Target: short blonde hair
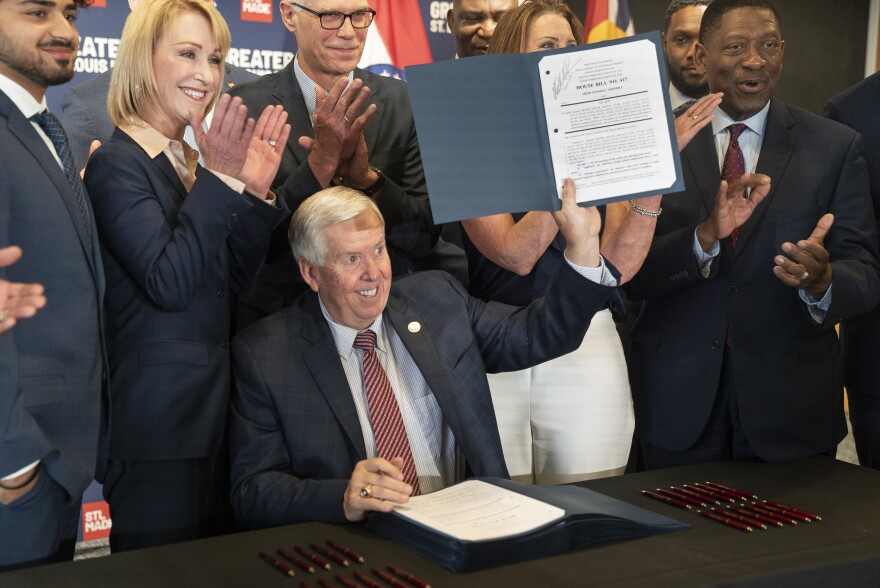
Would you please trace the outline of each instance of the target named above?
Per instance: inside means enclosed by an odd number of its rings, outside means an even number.
[[[343,186],[335,186],[319,191],[300,204],[293,216],[288,231],[288,240],[295,260],[304,259],[314,266],[324,266],[327,248],[324,231],[327,227],[353,218],[365,212],[373,212],[384,228],[384,219],[375,202],[358,190]]]
[[[153,55],[160,40],[175,19],[186,13],[194,13],[204,16],[211,26],[215,42],[220,48],[224,60],[231,44],[231,37],[228,25],[212,3],[201,0],[146,0],[137,6],[127,18],[120,42],[118,56],[112,71],[108,99],[108,109],[113,126],[119,126],[141,117],[145,107],[154,103],[159,98],[155,73],[152,64]],[[219,97],[219,87],[208,109],[212,108]]]

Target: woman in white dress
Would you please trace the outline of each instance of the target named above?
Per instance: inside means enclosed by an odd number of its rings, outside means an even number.
[[[622,473],[629,453],[634,424],[631,398],[622,344],[617,333],[611,308],[596,314],[584,341],[576,352],[524,371],[488,376],[508,469],[514,479],[545,484],[570,482]],[[522,305],[542,295],[553,269],[561,260],[565,245],[549,212],[536,211],[516,214],[502,214],[461,221],[469,264],[471,294],[482,299]],[[583,26],[567,5],[551,0],[528,0],[502,16],[489,46],[489,54],[528,52],[568,47],[582,43]],[[631,202],[606,205],[601,254],[620,272],[620,284],[627,282],[637,271],[649,248],[660,207],[660,194]],[[711,112],[720,100],[715,94],[695,104],[676,124],[680,148],[711,119]]]

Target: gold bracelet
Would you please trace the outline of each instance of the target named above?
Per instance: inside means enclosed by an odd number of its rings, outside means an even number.
[[[641,207],[636,204],[634,199],[630,199],[630,206],[632,211],[638,214],[648,216],[655,217],[659,217],[662,212],[662,207],[657,210],[652,210]]]

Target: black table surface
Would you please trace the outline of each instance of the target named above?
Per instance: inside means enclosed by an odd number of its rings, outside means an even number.
[[[400,566],[434,586],[576,586],[599,585],[651,586],[736,585],[779,586],[880,585],[880,472],[822,457],[799,461],[773,464],[720,462],[589,481],[581,485],[685,522],[692,528],[669,534],[600,545],[560,555],[466,574],[455,574],[360,525],[303,524],[236,534],[75,562],[43,566],[0,575],[0,586],[239,586],[299,585],[303,580],[316,587],[320,578],[331,580],[339,572],[352,579],[354,569],[369,574],[372,567]],[[755,493],[761,497],[821,515],[823,520],[747,533],[640,495],[641,490],[710,480]],[[330,538],[364,555],[367,563],[310,574],[297,569],[295,579],[288,578],[260,559],[259,552],[323,542]]]

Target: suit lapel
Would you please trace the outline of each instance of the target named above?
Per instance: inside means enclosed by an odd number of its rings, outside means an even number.
[[[97,281],[100,281],[101,273],[96,263],[97,258],[92,240],[86,234],[82,220],[79,206],[68,182],[66,175],[33,126],[9,98],[0,90],[0,113],[6,116],[9,132],[17,138],[30,152],[56,188],[57,192],[68,212],[82,248],[85,253],[91,270]],[[87,200],[87,207],[88,213],[91,217],[91,226],[95,227],[94,218],[90,205]],[[93,240],[97,240],[97,235],[92,235]]]
[[[272,94],[276,102],[282,104],[289,115],[288,121],[291,125],[291,131],[288,143],[288,149],[292,152],[296,165],[301,165],[308,158],[308,151],[299,146],[298,141],[299,137],[304,136],[314,137],[314,132],[310,117],[307,110],[302,93],[295,76],[293,68],[293,61],[289,66],[280,72],[278,82]]]
[[[452,392],[448,386],[447,371],[440,359],[434,341],[434,335],[421,317],[411,312],[401,300],[392,296],[387,303],[385,313],[392,327],[398,334],[417,366],[437,401],[446,422],[451,428],[457,440],[465,439],[464,434],[459,425],[462,421],[458,416]]]
[[[703,212],[707,218],[714,209],[717,192],[721,177],[719,168],[711,125],[707,125],[693,139],[686,149],[687,156],[686,161],[690,177],[694,180],[696,186],[686,186],[686,190],[697,190],[702,199]]]
[[[303,359],[313,377],[318,388],[352,445],[358,452],[357,460],[367,459],[360,423],[350,387],[340,363],[338,351],[331,332],[322,314],[316,294],[307,293],[302,318],[302,337],[312,345],[303,353]]]
[[[370,85],[365,70],[355,69],[354,76],[363,80],[365,85],[370,86],[371,93],[366,104],[375,104],[377,108],[376,112],[367,124],[364,130],[364,135],[368,150],[368,157],[374,156],[374,150],[382,124],[384,113],[384,105],[379,94],[378,84],[374,84]]]
[[[793,123],[787,106],[772,99],[768,115],[759,157],[756,168],[756,172],[769,176],[771,180],[771,190],[762,202],[758,206],[747,223],[741,228],[740,235],[734,255],[734,261],[748,245],[751,236],[760,224],[777,190],[797,144],[797,137],[792,131]]]
[[[177,207],[181,206],[183,201],[187,194],[187,191],[184,185],[167,156],[161,155],[151,159],[152,164],[155,165],[175,189],[175,198]],[[133,138],[123,131],[118,128],[114,130],[113,138],[124,141],[136,146],[139,149],[144,150]],[[197,173],[201,172],[203,168],[198,165]]]

